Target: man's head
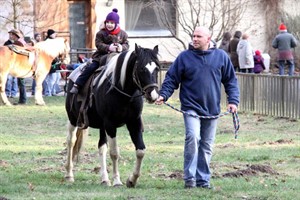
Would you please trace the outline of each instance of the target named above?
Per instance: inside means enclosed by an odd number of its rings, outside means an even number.
[[[195,49],[202,50],[208,50],[211,39],[211,34],[208,28],[201,26],[197,27],[196,27],[193,34],[193,45]]]
[[[39,33],[35,33],[34,36],[34,40],[35,38],[36,42],[40,42],[42,38],[41,39],[41,34]]]
[[[282,22],[279,27],[279,31],[282,32],[287,32],[287,28],[286,27]]]
[[[13,29],[8,32],[9,34],[10,39],[14,41],[17,41],[20,37],[21,39],[22,35],[20,31],[16,29]]]

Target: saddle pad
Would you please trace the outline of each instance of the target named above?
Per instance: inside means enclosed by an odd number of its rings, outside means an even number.
[[[74,69],[68,77],[68,78],[74,82],[76,81],[76,80],[84,70],[86,66],[87,66],[91,63],[89,62],[85,62],[87,63],[84,63],[80,65],[75,69]]]

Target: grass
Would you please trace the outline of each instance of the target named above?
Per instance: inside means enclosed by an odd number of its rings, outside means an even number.
[[[81,162],[75,165],[75,182],[71,184],[64,181],[64,173],[66,130],[67,117],[64,108],[64,97],[45,97],[47,107],[34,106],[33,99],[29,98],[28,105],[11,107],[0,106],[0,197],[14,200],[25,199],[67,199],[121,199],[141,200],[172,199],[283,199],[300,199],[300,126],[299,121],[256,115],[252,113],[239,113],[241,126],[237,140],[234,139],[232,120],[231,116],[220,117],[213,158],[211,163],[213,174],[212,183],[217,189],[213,191],[200,189],[187,190],[183,188],[182,171],[183,163],[184,128],[182,115],[166,106],[159,106],[146,104],[143,113],[143,117],[145,128],[144,138],[147,149],[142,168],[142,174],[136,187],[130,189],[125,187],[105,187],[101,185],[97,169],[99,165],[97,152],[98,130],[90,129],[90,133],[81,157]],[[118,141],[121,153],[120,166],[121,178],[124,184],[132,169],[135,159],[134,148],[125,127],[118,130]],[[248,170],[251,165],[256,165],[262,168],[268,167],[266,172]],[[178,101],[171,101],[172,105],[179,107]],[[110,172],[111,170],[111,163],[108,159]]]

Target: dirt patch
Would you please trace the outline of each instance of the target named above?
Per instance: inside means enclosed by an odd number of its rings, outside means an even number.
[[[8,162],[4,161],[5,160],[0,160],[0,167],[4,167],[5,168],[9,166]],[[1,199],[0,198],[0,200],[1,200]]]
[[[248,169],[238,170],[233,172],[229,172],[222,175],[222,177],[241,177],[252,176],[256,176],[260,175],[260,173],[268,174],[273,175],[278,175],[279,173],[272,169],[273,168],[269,165],[252,165],[247,168]]]
[[[177,171],[172,172],[169,174],[162,173],[157,175],[159,177],[163,177],[165,179],[169,179],[167,180],[172,179],[177,179],[182,180],[183,178],[183,172],[179,170]]]
[[[293,140],[291,138],[290,140],[286,139],[279,139],[279,140],[268,142],[264,142],[263,144],[273,145],[284,144],[293,144]]]

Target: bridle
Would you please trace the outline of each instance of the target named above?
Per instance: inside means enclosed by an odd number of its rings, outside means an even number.
[[[143,87],[142,87],[140,79],[138,75],[137,76],[137,71],[138,61],[136,61],[136,62],[133,69],[132,75],[134,84],[140,89],[138,90],[142,93],[136,95],[132,95],[128,94],[121,90],[114,84],[112,83],[108,77],[107,78],[109,81],[112,87],[117,90],[117,91],[125,96],[126,96],[132,99],[140,97],[144,95],[145,95],[147,89],[151,87],[157,88],[158,90],[158,84],[156,83],[152,83],[147,85]]]

